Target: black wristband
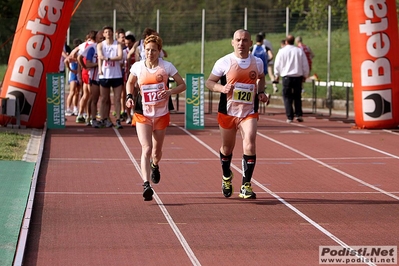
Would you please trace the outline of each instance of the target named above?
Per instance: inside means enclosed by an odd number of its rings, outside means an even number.
[[[130,99],[133,99],[133,95],[129,93],[128,95],[127,93],[126,101]]]

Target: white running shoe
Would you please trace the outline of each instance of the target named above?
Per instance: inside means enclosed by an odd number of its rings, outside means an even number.
[[[273,89],[274,93],[277,93],[278,92],[278,88],[276,84],[273,84]]]

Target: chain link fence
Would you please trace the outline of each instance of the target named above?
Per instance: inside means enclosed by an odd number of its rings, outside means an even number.
[[[101,12],[87,12],[78,10],[71,20],[70,31],[71,38],[83,38],[89,30],[97,30],[106,25],[114,26],[116,29],[121,28],[133,32],[138,38],[146,27],[157,29],[166,44],[171,45],[176,45],[188,42],[200,42],[202,37],[202,10],[196,10],[178,11],[174,12],[155,10],[149,13],[135,11],[105,10]],[[287,9],[272,9],[268,10],[250,9],[244,9],[242,10],[227,10],[224,12],[217,10],[205,10],[205,41],[211,41],[230,38],[235,30],[244,27],[254,34],[261,31],[269,33],[280,33],[285,34],[288,29],[295,31],[307,31],[308,27],[305,22],[305,16],[297,13],[292,13]],[[341,18],[346,14],[344,10],[337,10],[332,20],[332,29],[347,29],[347,22]],[[327,31],[327,18],[326,16],[325,28],[320,31]]]

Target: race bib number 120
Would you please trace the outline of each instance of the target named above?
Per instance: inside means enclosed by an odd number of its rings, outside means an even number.
[[[254,97],[255,93],[255,85],[253,84],[249,84],[241,83],[237,82],[234,86],[233,95],[233,101],[236,102],[247,104],[252,104],[253,102]]]

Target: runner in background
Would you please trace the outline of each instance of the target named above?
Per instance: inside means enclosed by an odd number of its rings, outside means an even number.
[[[59,71],[61,73],[65,73],[65,60],[69,55],[71,53],[71,49],[67,43],[65,42],[63,47],[63,51],[62,51],[60,60]]]
[[[121,44],[123,53],[123,57],[121,61],[121,65],[123,80],[124,81],[121,93],[121,111],[119,114],[115,112],[113,113],[116,118],[118,118],[119,116],[120,121],[125,121],[127,118],[127,113],[125,105],[126,91],[125,86],[126,80],[125,78],[127,70],[126,65],[127,54],[125,40],[126,34],[124,29],[122,28],[121,28],[116,31],[115,37],[116,35],[116,40]]]
[[[261,34],[257,34],[256,37],[256,42],[252,48],[252,55],[261,59],[263,63],[264,67],[264,75],[267,75],[268,71],[268,54],[266,48],[263,44],[263,37]]]
[[[84,50],[82,54],[78,56],[78,61],[84,68],[89,70],[90,92],[90,116],[91,120],[90,123],[92,127],[97,128],[103,127],[103,125],[97,120],[98,104],[100,93],[99,80],[98,69],[98,65],[97,58],[98,60],[97,49],[97,44],[103,41],[104,38],[102,30],[99,30],[96,36],[96,43],[91,44]]]
[[[120,114],[121,110],[121,93],[123,85],[123,79],[121,65],[121,61],[123,57],[122,45],[118,41],[114,39],[113,29],[112,26],[105,26],[103,29],[103,35],[105,39],[97,45],[99,72],[99,78],[101,101],[100,112],[102,124],[106,127],[112,127],[113,125],[109,117],[110,116],[111,100],[110,98],[111,94],[110,90],[113,89],[114,101],[114,106],[116,114]],[[117,118],[115,127],[118,129],[124,128],[123,127],[119,118]]]
[[[311,72],[312,66],[312,61],[314,57],[315,56],[313,52],[309,46],[304,44],[301,36],[298,36],[295,38],[295,42],[298,47],[302,49],[302,50],[305,54],[308,62],[309,68],[309,77]]]
[[[66,107],[65,116],[78,115],[78,107],[80,94],[81,82],[82,84],[81,75],[81,71],[80,66],[76,58],[77,54],[71,52],[64,61],[65,65],[69,71],[68,81],[69,87],[69,93],[66,100]],[[78,47],[83,41],[79,39],[74,39],[73,41],[74,49],[78,49]]]
[[[136,48],[138,51],[138,57],[136,57],[136,61],[143,60],[145,59],[145,55],[144,42],[145,38],[151,35],[159,35],[157,31],[151,28],[145,28],[142,34],[142,39],[141,39],[134,44],[133,48],[128,55],[128,57],[131,57],[133,53],[136,53]],[[160,53],[160,57],[162,58],[166,58],[167,56],[167,54],[165,50],[162,50]]]
[[[130,74],[130,70],[131,66],[135,63],[136,59],[136,53],[133,53],[131,57],[129,59],[128,55],[133,48],[134,44],[136,40],[135,36],[129,31],[127,31],[126,34],[125,39],[125,43],[124,56],[126,56],[126,59],[124,60],[125,68],[125,73],[124,78],[125,86]],[[132,108],[126,107],[125,103],[123,106],[125,106],[126,110],[127,117],[126,120],[126,124],[131,125],[132,121]],[[126,97],[125,98],[121,98],[121,100],[125,101]]]
[[[266,39],[266,35],[265,32],[260,32],[259,34],[263,36],[263,44],[267,50],[268,56],[268,73],[269,77],[272,82],[275,80],[273,72],[274,64],[274,56],[273,47],[270,41]],[[276,84],[274,83],[272,83],[273,88],[273,92],[276,93],[278,92],[278,88]]]
[[[89,108],[90,102],[89,104],[90,98],[90,89],[89,74],[87,69],[82,68],[82,95],[80,99],[79,106],[79,113],[76,119],[76,123],[85,123],[89,126],[90,118],[89,120],[90,115],[89,112],[90,112]],[[95,42],[97,31],[93,30],[91,30],[87,35],[86,40],[84,43],[80,44],[77,52],[79,56],[86,48],[87,47]]]
[[[261,34],[257,34],[256,37],[256,42],[251,48],[252,52],[251,50],[252,55],[261,59],[263,63],[264,67],[264,75],[266,76],[268,72],[268,51],[270,51],[263,43],[263,37]],[[265,82],[265,88],[264,86],[263,90],[266,94],[267,86]],[[269,94],[267,94],[267,97],[270,98]],[[268,103],[269,102],[266,102],[266,106]]]

